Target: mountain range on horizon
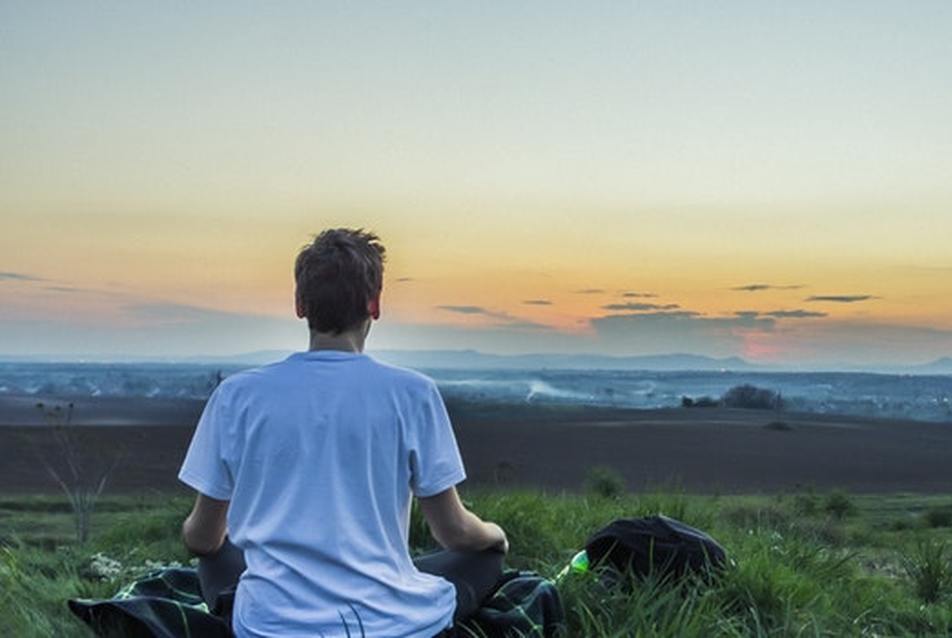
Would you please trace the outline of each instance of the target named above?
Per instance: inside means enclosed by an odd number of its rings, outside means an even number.
[[[717,357],[684,353],[620,356],[593,354],[492,354],[469,349],[458,350],[378,350],[369,349],[368,353],[387,363],[416,368],[486,370],[490,369],[513,370],[563,369],[572,370],[596,369],[601,370],[702,371],[793,372],[828,372],[833,371],[928,375],[941,375],[952,374],[952,356],[944,356],[923,364],[907,365],[860,366],[851,364],[818,366],[790,365],[776,365],[753,363],[737,356]],[[231,355],[195,355],[187,357],[145,357],[132,355],[106,356],[99,355],[79,356],[36,355],[28,357],[0,355],[0,362],[56,362],[184,364],[237,365],[262,365],[280,360],[292,354],[292,350],[263,350]]]

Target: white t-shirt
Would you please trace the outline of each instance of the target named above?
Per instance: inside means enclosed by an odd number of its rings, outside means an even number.
[[[417,571],[407,551],[411,496],[433,496],[465,480],[465,473],[449,418],[435,382],[420,373],[383,364],[364,354],[321,350],[296,353],[281,362],[229,376],[212,394],[197,427],[178,478],[211,499],[230,500],[227,523],[230,540],[244,551],[247,567],[239,582],[233,615],[234,631],[239,638],[270,636],[361,636],[361,626],[367,638],[430,638],[452,624],[455,607],[455,587],[443,578]]]

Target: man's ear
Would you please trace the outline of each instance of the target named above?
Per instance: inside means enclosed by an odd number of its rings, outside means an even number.
[[[380,292],[377,295],[373,297],[368,301],[367,308],[368,313],[371,318],[375,320],[378,320],[380,316]]]
[[[295,310],[297,318],[305,318],[306,314],[303,305],[299,296],[295,292]]]

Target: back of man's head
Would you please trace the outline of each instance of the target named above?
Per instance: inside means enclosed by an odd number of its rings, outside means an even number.
[[[326,229],[301,250],[295,263],[296,296],[311,331],[338,334],[356,327],[369,317],[368,303],[381,293],[383,278],[384,247],[374,233],[358,229]]]

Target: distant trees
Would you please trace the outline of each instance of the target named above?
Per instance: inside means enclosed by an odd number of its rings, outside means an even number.
[[[682,396],[681,401],[682,407],[693,408],[719,407],[720,401],[709,396],[703,396],[695,399],[687,396]]]
[[[56,453],[52,457],[43,451],[38,451],[38,459],[65,494],[73,512],[76,537],[81,544],[88,540],[91,517],[97,502],[110,476],[121,460],[123,453],[121,449],[114,448],[107,450],[98,449],[94,452],[84,449],[81,434],[72,422],[74,403],[67,403],[65,411],[62,405],[48,406],[40,401],[35,407],[42,412],[56,442]]]
[[[781,393],[747,384],[732,387],[723,395],[721,401],[724,407],[754,409],[781,409],[783,405]]]
[[[691,408],[717,407],[721,406],[732,408],[769,410],[781,410],[784,406],[784,402],[780,392],[762,388],[749,384],[743,384],[731,388],[717,400],[705,395],[696,399],[683,395],[681,401],[682,407]]]

